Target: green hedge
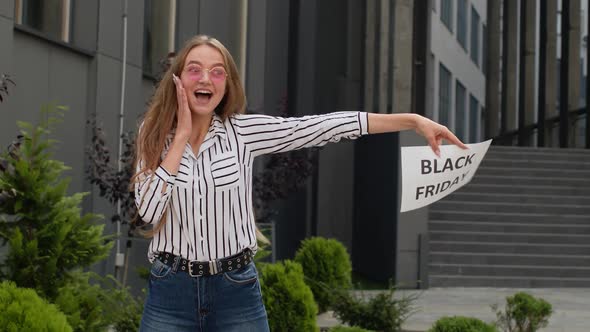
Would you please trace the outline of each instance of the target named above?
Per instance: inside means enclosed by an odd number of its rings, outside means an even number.
[[[434,326],[428,332],[497,332],[495,326],[486,323],[476,318],[467,317],[459,316],[454,316],[452,317],[445,317],[441,318],[435,322]]]
[[[318,331],[316,320],[317,312],[317,306],[315,302],[311,291],[304,281],[303,272],[301,267],[298,263],[290,261],[285,261],[281,263],[271,264],[265,264],[261,266],[260,275],[260,283],[265,305],[269,320],[270,330],[282,332]]]
[[[370,332],[372,331],[364,329],[357,327],[351,327],[341,326],[337,326],[332,328],[331,329],[330,327],[329,332]]]
[[[304,240],[295,257],[295,261],[301,264],[307,283],[312,291],[319,308],[319,312],[323,312],[330,308],[335,300],[334,292],[351,289],[351,272],[352,270],[350,258],[343,244],[336,240],[316,237]]]
[[[414,303],[418,295],[404,296],[400,298],[394,296],[396,288],[393,285],[387,290],[381,291],[374,296],[367,299],[367,298],[359,294],[355,295],[348,291],[336,292],[337,300],[333,303],[334,314],[340,321],[351,326],[356,326],[375,331],[390,332],[395,332],[400,331],[403,324],[407,319],[415,310]]]
[[[46,331],[67,332],[72,330],[66,319],[66,316],[57,309],[55,305],[50,304],[38,296],[34,290],[23,288],[18,288],[13,282],[5,281],[0,284],[0,328],[4,331],[14,332],[27,331]]]
[[[504,310],[499,310],[496,305],[492,306],[496,314],[498,320],[497,324],[504,330],[518,332],[533,332],[545,327],[548,325],[549,319],[553,312],[551,304],[541,298],[537,298],[525,292],[519,292],[511,296],[506,298],[506,305]]]
[[[123,287],[112,277],[103,278],[97,275],[80,272],[76,272],[71,274],[72,278],[67,285],[59,289],[59,295],[54,303],[67,315],[68,322],[76,332],[101,332],[111,327],[118,332],[138,331],[143,307],[139,299],[133,298],[128,289]]]

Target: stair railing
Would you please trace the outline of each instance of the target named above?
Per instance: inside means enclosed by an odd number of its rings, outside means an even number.
[[[585,107],[579,109],[570,111],[568,115],[568,121],[570,133],[570,141],[568,147],[574,148],[575,147],[582,148],[580,147],[590,148],[590,130],[587,129],[587,112]],[[539,129],[539,122],[517,129],[508,131],[494,137],[492,144],[496,145],[511,146],[518,146],[518,140],[520,134],[527,138],[529,142],[538,142],[536,139]],[[535,146],[542,147],[559,147],[559,123],[560,119],[559,114],[545,120],[545,137],[543,145],[536,144]]]

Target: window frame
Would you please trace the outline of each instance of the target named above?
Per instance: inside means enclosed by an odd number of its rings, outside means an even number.
[[[71,0],[59,0],[61,4],[61,8],[62,19],[60,23],[60,32],[58,36],[41,29],[38,29],[28,24],[23,23],[25,4],[25,0],[15,0],[15,24],[22,27],[26,30],[40,35],[48,39],[68,44],[70,44],[72,39],[72,23],[74,8],[73,10],[74,2]]]
[[[453,33],[453,24],[454,0],[441,0],[440,3],[441,8],[440,9],[440,19],[444,26],[446,26],[451,33]]]
[[[480,54],[479,50],[480,32],[481,17],[473,5],[471,5],[471,9],[470,40],[470,57],[477,67],[480,67]]]
[[[480,120],[480,104],[476,97],[469,93],[469,119],[468,117],[469,124],[469,133],[468,135],[470,143],[476,143],[479,139],[479,134],[478,127]]]
[[[482,45],[481,60],[481,64],[482,72],[486,77],[487,75],[487,47],[488,49],[487,42],[487,28],[486,24],[482,24]]]
[[[450,116],[452,104],[452,74],[450,70],[441,62],[439,62],[439,91],[438,96],[439,100],[438,105],[438,122],[448,127],[450,123]],[[443,84],[443,79],[446,78],[445,83],[447,84]],[[443,104],[445,106],[444,111],[446,112],[442,112],[443,108]],[[443,92],[443,87],[444,85],[446,88]],[[445,77],[443,77],[443,73]]]
[[[459,43],[463,48],[468,53],[468,24],[469,20],[468,15],[468,0],[457,0],[457,30],[457,39]],[[463,7],[463,11],[459,10]],[[461,12],[464,15],[460,15]],[[463,18],[463,20],[460,19]],[[460,28],[463,27],[463,29]]]
[[[147,40],[146,34],[147,32],[148,24],[151,24],[151,16],[148,21],[147,13],[148,7],[153,3],[161,0],[146,0],[144,4],[144,18],[143,33],[142,60],[142,70],[143,76],[151,79],[157,82],[159,73],[159,68],[152,68],[152,61],[153,59],[146,54],[147,50],[147,46],[145,44]],[[170,7],[170,11],[168,19],[167,44],[167,54],[176,51],[177,38],[178,12],[178,0],[170,0],[165,3],[168,3]],[[167,55],[164,55],[160,60],[164,58]],[[149,66],[145,66],[148,64],[149,62]]]
[[[461,140],[465,140],[467,131],[466,128],[466,119],[467,111],[466,113],[467,102],[466,98],[468,94],[465,86],[457,79],[455,85],[455,124],[454,129],[455,133]],[[462,98],[459,98],[459,91],[462,91]],[[460,112],[459,106],[461,107],[462,112]],[[460,119],[462,121],[457,121]]]

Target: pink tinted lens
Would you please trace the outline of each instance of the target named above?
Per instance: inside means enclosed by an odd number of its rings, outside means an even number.
[[[203,70],[190,70],[187,72],[190,79],[195,80],[200,80],[203,76]]]
[[[223,69],[219,68],[214,68],[209,71],[209,74],[212,80],[219,81],[221,81],[225,79],[226,75],[225,71]]]
[[[187,73],[192,80],[201,80],[203,77],[205,72],[207,72],[209,76],[209,78],[213,81],[219,82],[224,80],[225,79],[227,75],[224,69],[220,68],[214,68],[207,70],[208,69],[194,68],[193,69],[189,69]]]

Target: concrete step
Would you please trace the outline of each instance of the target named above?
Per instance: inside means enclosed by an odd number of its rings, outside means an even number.
[[[508,176],[523,176],[528,177],[532,176],[539,177],[569,178],[590,178],[590,168],[586,169],[576,169],[566,168],[562,169],[538,168],[527,168],[505,167],[490,166],[486,167],[482,166],[477,171],[477,175]]]
[[[499,167],[522,168],[537,168],[554,169],[558,170],[563,169],[588,169],[590,166],[590,162],[586,161],[565,160],[561,158],[560,159],[524,160],[515,159],[517,160],[498,158],[493,158],[485,156],[479,167]]]
[[[578,215],[590,215],[590,205],[555,204],[515,203],[484,202],[480,201],[476,202],[466,202],[442,200],[432,205],[432,209],[466,211],[489,212],[518,213],[522,212],[533,213],[539,213],[559,215],[565,214]]]
[[[485,157],[485,158],[496,159],[519,160],[562,160],[565,162],[590,162],[590,151],[585,153],[572,153],[555,151],[543,152],[533,152],[511,151],[505,151],[489,150]]]
[[[488,152],[501,153],[509,153],[532,154],[543,154],[576,155],[590,155],[590,150],[581,148],[564,148],[530,147],[508,146],[493,145],[489,148]]]
[[[430,270],[432,274],[439,275],[477,276],[493,276],[516,277],[539,277],[562,278],[590,278],[590,267],[568,266],[554,266],[522,265],[518,266],[506,265],[492,265],[462,264],[430,264]]]
[[[558,204],[584,205],[590,203],[590,196],[564,195],[548,195],[526,194],[516,194],[502,193],[504,194],[492,193],[464,192],[460,190],[444,198],[442,201],[469,202],[487,202],[510,203]]]
[[[486,213],[470,211],[459,211],[449,210],[431,209],[429,213],[429,218],[432,220],[470,221],[517,223],[560,224],[558,223],[569,224],[581,224],[585,225],[590,224],[590,218],[587,216],[563,214],[565,215],[556,215],[540,213],[506,213],[500,212],[490,213]]]
[[[582,224],[550,224],[528,223],[509,223],[487,222],[459,221],[435,220],[429,221],[429,231],[455,231],[478,232],[491,232],[496,233],[501,232],[513,234],[518,233],[553,234],[557,235],[578,234],[590,235],[590,223],[586,225]]]
[[[503,254],[537,254],[560,255],[586,255],[590,256],[590,244],[582,244],[578,245],[566,244],[553,244],[517,243],[495,242],[488,242],[484,243],[480,242],[452,241],[429,241],[429,250],[436,252],[455,252],[460,253],[465,252],[495,254],[493,253]]]
[[[429,208],[429,279],[431,287],[590,287],[590,198],[590,150],[576,149],[547,149],[491,146],[472,182]]]
[[[536,194],[543,195],[566,196],[575,196],[579,195],[584,196],[590,196],[590,187],[583,187],[581,186],[577,187],[561,185],[540,185],[536,184],[532,185],[516,185],[508,183],[492,183],[480,184],[472,182],[457,190],[456,193],[470,193],[474,192],[479,193],[504,194]]]
[[[531,233],[515,233],[493,232],[478,232],[456,231],[430,231],[429,236],[432,241],[449,241],[492,242],[525,243],[541,243],[564,244],[585,244],[590,243],[590,235],[574,234],[553,234]]]
[[[463,253],[430,251],[430,257],[429,264],[474,264],[481,265],[485,264],[498,265],[523,265],[556,266],[577,266],[586,267],[590,266],[590,256],[586,255],[559,255],[537,254],[491,253],[493,254],[481,253],[475,253],[467,252]]]
[[[590,178],[562,177],[545,177],[523,176],[511,176],[513,175],[504,176],[482,175],[476,174],[470,183],[479,184],[501,184],[517,186],[522,185],[560,186],[565,186],[590,188]]]
[[[508,288],[585,288],[590,287],[590,278],[554,278],[532,277],[509,277],[501,276],[497,277],[479,276],[465,276],[443,275],[430,275],[429,280],[430,287],[485,287]]]

